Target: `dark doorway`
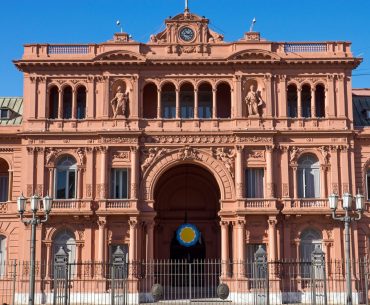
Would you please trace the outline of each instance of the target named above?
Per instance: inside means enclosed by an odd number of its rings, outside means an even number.
[[[181,245],[178,241],[176,236],[176,232],[175,230],[174,235],[171,244],[170,255],[170,259],[179,260],[185,260],[188,262],[192,262],[195,260],[202,260],[206,258],[206,248],[204,240],[202,234],[201,236],[198,243],[195,245],[191,247],[186,247]]]

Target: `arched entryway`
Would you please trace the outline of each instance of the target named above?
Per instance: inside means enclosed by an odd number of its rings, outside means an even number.
[[[154,192],[155,210],[157,214],[156,219],[155,241],[154,254],[155,258],[160,259],[211,259],[220,258],[221,247],[221,243],[218,213],[220,209],[220,191],[215,178],[209,171],[200,166],[192,164],[182,164],[171,168],[164,172],[156,184]],[[200,232],[200,238],[197,244],[188,248],[181,246],[176,239],[176,232],[179,226],[185,223],[190,223],[196,226]]]

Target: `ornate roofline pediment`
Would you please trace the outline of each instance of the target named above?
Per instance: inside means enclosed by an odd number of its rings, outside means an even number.
[[[115,50],[113,51],[106,52],[102,54],[101,54],[94,58],[94,61],[142,61],[140,62],[146,61],[146,58],[142,55],[134,52],[123,50]]]
[[[248,49],[246,50],[239,51],[229,56],[228,60],[231,61],[235,61],[254,60],[275,61],[280,61],[281,59],[282,58],[275,53],[264,50],[258,49]]]

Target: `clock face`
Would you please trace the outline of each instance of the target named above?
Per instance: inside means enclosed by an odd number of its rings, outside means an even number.
[[[181,29],[179,35],[182,40],[188,42],[192,41],[194,39],[195,35],[194,31],[190,28],[189,27],[185,27]]]

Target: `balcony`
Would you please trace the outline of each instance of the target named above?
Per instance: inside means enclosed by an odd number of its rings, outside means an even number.
[[[238,213],[245,214],[274,214],[272,215],[278,214],[279,211],[277,207],[277,200],[275,199],[245,199],[237,202],[237,207]]]
[[[307,199],[284,199],[283,202],[284,206],[283,210],[283,214],[331,214],[331,211],[329,207],[328,198],[320,199],[322,198],[313,198]]]
[[[70,199],[66,200],[54,199],[53,204],[51,215],[63,215],[67,214],[78,215],[91,215],[93,214],[92,207],[92,202],[89,200]]]
[[[138,213],[137,204],[137,200],[121,199],[109,199],[107,200],[99,200],[98,203],[96,213],[99,215],[110,215],[128,213]]]

